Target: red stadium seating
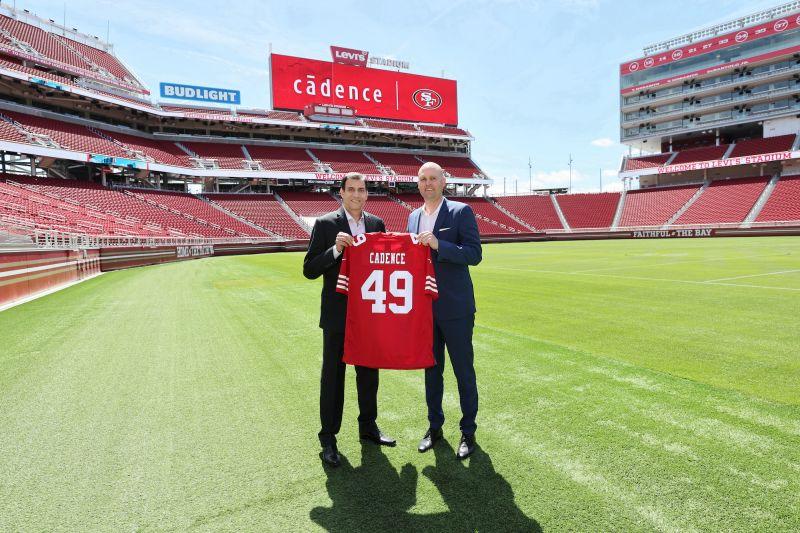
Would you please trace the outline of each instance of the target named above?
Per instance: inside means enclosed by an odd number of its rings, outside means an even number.
[[[562,225],[551,199],[550,195],[525,195],[523,196],[508,196],[494,198],[497,203],[529,225],[539,230],[556,229],[563,229]]]
[[[408,154],[377,152],[370,152],[371,156],[380,163],[391,168],[397,175],[417,176],[422,162],[413,155]]]
[[[170,191],[154,191],[137,189],[130,191],[135,197],[153,201],[174,211],[179,211],[183,214],[191,215],[195,221],[202,223],[203,221],[217,225],[224,229],[233,230],[236,234],[248,236],[265,236],[265,233],[248,225],[206,202],[190,194]]]
[[[786,177],[781,177],[756,219],[757,222],[778,221],[800,221],[800,176],[788,176]]]
[[[724,145],[698,148],[680,151],[672,161],[671,164],[676,164],[700,161],[721,159],[727,150],[729,145],[725,144]]]
[[[745,140],[736,143],[729,157],[737,157],[742,156],[777,152],[790,150],[794,142],[796,135],[791,134],[781,136],[766,138]]]
[[[65,37],[60,37],[67,43],[68,47],[76,50],[82,55],[88,58],[91,62],[104,69],[118,79],[131,83],[135,83],[135,79],[131,73],[113,56],[105,51]]]
[[[476,216],[479,230],[481,234],[491,234],[514,233],[528,231],[516,221],[500,210],[488,200],[482,197],[448,197],[448,199],[469,204]]]
[[[188,117],[213,120],[231,120],[233,117],[231,110],[223,108],[200,108],[176,106],[161,105],[161,109],[166,112],[172,112],[181,113]]]
[[[350,151],[322,149],[313,148],[311,152],[322,162],[330,165],[333,171],[338,173],[357,172],[364,174],[376,174],[380,173],[375,164],[371,161],[360,151]]]
[[[325,193],[303,192],[288,192],[279,192],[280,196],[293,211],[300,216],[307,217],[317,217],[340,208],[340,203],[329,194]]]
[[[408,217],[411,211],[399,203],[387,196],[375,195],[370,195],[365,205],[364,209],[368,212],[377,216],[384,220],[387,231],[392,232],[406,232]]]
[[[476,216],[479,230],[481,234],[495,234],[514,233],[528,231],[516,221],[500,210],[488,200],[482,197],[447,197],[451,200],[469,204]],[[421,206],[425,203],[420,195],[415,193],[397,194],[396,198],[409,205],[413,210]]]
[[[225,209],[274,233],[288,238],[301,239],[306,239],[310,236],[283,208],[273,195],[269,194],[206,194],[207,198]]]
[[[128,157],[127,153],[118,145],[99,136],[84,126],[10,111],[5,111],[2,113],[18,122],[29,131],[47,135],[63,148],[69,150],[116,157]]]
[[[252,146],[248,145],[247,149],[253,160],[258,161],[264,170],[304,172],[318,172],[312,159],[304,149],[254,145]]]
[[[461,157],[433,155],[419,156],[426,161],[432,161],[437,163],[446,171],[455,177],[471,178],[475,173],[479,173],[480,169],[467,157]]]
[[[672,153],[662,153],[664,154],[659,154],[634,158],[628,158],[626,161],[625,170],[635,170],[656,167],[664,165],[672,155]]]
[[[0,14],[0,29],[7,31],[12,37],[31,46],[40,56],[59,63],[65,66],[65,70],[73,70],[82,75],[86,75],[106,81],[106,77],[97,71],[97,67],[104,69],[116,82],[141,91],[140,85],[121,63],[112,55],[105,51],[23,22]],[[22,52],[5,37],[0,37],[0,44],[12,51]]]
[[[635,190],[627,192],[619,227],[663,226],[699,189],[700,185],[689,185],[683,186]]]
[[[219,168],[230,169],[244,169],[246,157],[240,144],[230,144],[198,142],[182,142],[181,144],[202,158],[207,159],[213,159],[217,161]]]
[[[132,150],[141,152],[146,156],[152,157],[156,162],[168,165],[187,167],[194,167],[195,165],[191,162],[190,157],[173,142],[169,141],[160,141],[154,140],[144,137],[116,132],[102,130],[104,134],[110,136]]]
[[[388,121],[389,120],[367,119],[363,119],[363,121],[368,127],[392,130],[419,132],[419,130],[411,123]]]
[[[97,184],[68,180],[22,177],[13,177],[19,182],[30,185],[39,192],[52,194],[65,201],[74,202],[89,209],[133,221],[155,229],[161,235],[191,235],[207,237],[232,237],[238,235],[235,230],[185,216],[182,212],[176,212],[163,202],[147,201],[133,196],[131,191],[124,192],[105,188]],[[202,200],[193,199],[198,203]],[[235,219],[230,219],[239,224]]]
[[[614,192],[607,193],[582,193],[557,195],[556,199],[567,222],[571,228],[607,228],[611,226],[619,201],[620,193]]]
[[[250,112],[243,112],[237,111],[237,117],[248,118],[294,121],[304,122],[302,118],[298,113],[281,111],[263,110],[263,112],[252,111]]]
[[[424,124],[420,124],[418,128],[424,132],[433,133],[454,135],[465,136],[469,136],[469,133],[464,130],[460,128],[448,126],[428,125]]]
[[[120,216],[112,215],[70,200],[46,190],[36,191],[26,184],[16,185],[0,181],[0,216],[19,225],[42,230],[56,230],[64,232],[103,235],[128,235],[161,236],[166,235],[164,228],[147,228],[139,221],[128,220]],[[6,176],[12,182],[20,183],[27,179],[14,176]]]
[[[759,178],[749,178],[713,181],[709,186],[698,198],[676,221],[675,225],[698,224],[735,223],[742,222],[753,207],[768,182],[768,178],[761,177]]]

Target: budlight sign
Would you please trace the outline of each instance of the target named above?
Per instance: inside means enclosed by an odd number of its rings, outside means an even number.
[[[238,105],[241,103],[240,91],[235,90],[189,85],[161,82],[160,85],[160,97],[167,98],[207,102]]]

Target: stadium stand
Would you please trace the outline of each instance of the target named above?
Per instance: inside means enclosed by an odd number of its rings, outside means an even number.
[[[724,144],[723,145],[697,148],[686,150],[679,151],[670,164],[676,164],[710,160],[721,159],[730,145]]]
[[[493,204],[485,198],[481,197],[448,197],[448,199],[466,203],[471,207],[476,216],[479,230],[481,234],[515,233],[519,232],[526,231],[519,223],[500,210]]]
[[[753,207],[767,183],[769,178],[760,177],[713,181],[691,206],[674,222],[675,225],[694,224],[713,224],[742,222]]]
[[[161,228],[146,227],[139,221],[130,220],[90,208],[77,202],[67,200],[47,191],[36,191],[18,182],[17,176],[7,176],[5,181],[0,181],[0,214],[4,221],[13,222],[17,225],[44,230],[55,230],[72,233],[115,235],[166,235]]]
[[[626,195],[622,216],[619,223],[619,227],[637,227],[660,226],[666,223],[699,189],[700,185],[689,185],[685,186],[644,189],[628,191]]]
[[[419,124],[419,129],[424,132],[429,133],[433,133],[454,135],[465,136],[469,136],[469,133],[464,130],[460,128],[448,126],[429,125],[423,124]]]
[[[612,224],[620,197],[620,193],[616,192],[606,193],[582,193],[557,195],[556,199],[567,222],[571,228],[609,228]]]
[[[393,130],[408,131],[419,132],[415,125],[411,123],[397,122],[384,120],[364,118],[362,121],[367,127]]]
[[[800,221],[800,176],[788,176],[780,178],[771,194],[756,218],[756,222],[781,221]]]
[[[105,51],[45,30],[33,25],[19,21],[5,15],[0,15],[0,47],[8,52],[43,58],[64,66],[66,70],[105,81],[111,79],[118,84],[141,91],[141,86],[120,62],[112,55]]]
[[[174,143],[169,141],[159,141],[140,136],[122,133],[114,131],[100,130],[105,134],[115,139],[134,152],[138,152],[145,158],[151,158],[155,161],[162,164],[186,167],[193,167],[194,165],[189,156]]]
[[[304,217],[317,217],[340,208],[340,204],[334,197],[327,193],[301,192],[288,192],[281,192],[280,196],[292,210],[298,215]]]
[[[310,234],[286,211],[272,194],[221,194],[209,194],[203,195],[210,201],[231,212],[253,223],[274,233],[288,238],[299,239],[307,239]]]
[[[318,172],[313,160],[304,149],[254,145],[247,145],[247,149],[253,160],[259,162],[264,170],[287,171],[310,172]]]
[[[129,191],[132,195],[145,201],[150,200],[156,203],[162,208],[166,208],[173,212],[178,212],[184,216],[189,215],[196,221],[202,224],[206,222],[213,226],[215,224],[224,230],[233,230],[236,234],[248,236],[264,236],[265,232],[252,227],[233,217],[209,203],[190,194],[171,191],[163,191],[135,189]]]
[[[417,176],[420,167],[423,163],[413,155],[409,154],[374,152],[370,152],[370,156],[381,164],[389,167],[398,175],[402,175]]]
[[[408,217],[411,211],[404,206],[388,196],[370,194],[364,208],[366,211],[379,217],[384,220],[387,231],[392,232],[406,232]]]
[[[757,139],[752,139],[741,141],[736,143],[729,157],[738,157],[743,156],[777,152],[790,150],[795,140],[796,135],[792,134],[781,136]]]
[[[236,112],[236,116],[241,118],[264,119],[274,120],[295,121],[304,122],[301,115],[297,113],[284,111],[279,111],[265,110],[259,111],[251,110],[246,112],[238,111]]]
[[[662,153],[664,154],[659,154],[634,158],[630,158],[626,160],[625,170],[635,170],[660,166],[664,165],[672,155],[672,153]]]
[[[468,178],[481,172],[479,168],[468,158],[439,155],[426,155],[420,157],[426,161],[432,161],[437,163],[448,173],[455,177],[463,177]],[[416,175],[416,171],[411,175]]]
[[[0,117],[5,116],[17,122],[24,130],[48,136],[62,148],[76,151],[116,157],[128,157],[127,153],[118,145],[96,134],[84,126],[41,117],[8,111],[3,111]]]
[[[324,149],[315,149],[310,150],[321,162],[329,164],[333,171],[338,173],[357,172],[364,174],[376,174],[380,173],[378,169],[373,162],[368,159],[362,152]]]
[[[244,153],[240,144],[230,144],[197,142],[182,142],[181,144],[201,158],[206,159],[212,159],[216,161],[219,168],[228,169],[241,169],[246,168],[246,158]]]
[[[35,191],[44,194],[48,193],[63,201],[72,202],[91,210],[142,223],[145,228],[152,228],[160,235],[176,235],[210,237],[229,237],[238,235],[235,230],[184,216],[184,213],[169,208],[165,203],[135,197],[131,191],[112,190],[93,183],[49,178],[15,177],[14,181],[28,185]]]
[[[494,199],[498,204],[522,220],[522,221],[538,230],[557,229],[563,229],[563,227],[551,199],[550,195],[524,195],[522,196],[512,196],[498,197]]]

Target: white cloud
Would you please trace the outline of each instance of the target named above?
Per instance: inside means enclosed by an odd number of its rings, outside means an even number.
[[[595,139],[591,141],[591,145],[603,148],[607,148],[615,145],[616,144],[612,139],[605,137],[601,138]]]

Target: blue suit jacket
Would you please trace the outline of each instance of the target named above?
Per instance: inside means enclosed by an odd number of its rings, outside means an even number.
[[[470,205],[444,198],[433,231],[439,242],[439,250],[431,250],[433,264],[437,280],[438,298],[433,305],[435,319],[446,320],[464,317],[475,313],[476,309],[472,282],[468,267],[478,265],[482,259],[482,251],[477,223]],[[419,233],[419,223],[423,208],[419,207],[409,215],[407,231],[411,233]]]

